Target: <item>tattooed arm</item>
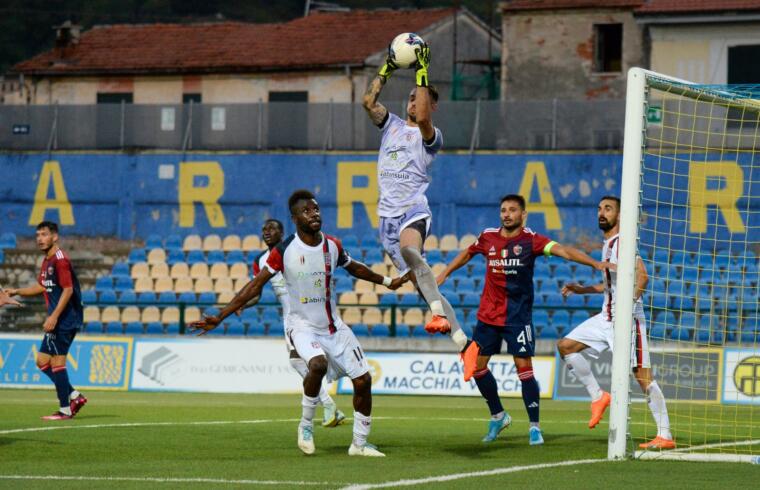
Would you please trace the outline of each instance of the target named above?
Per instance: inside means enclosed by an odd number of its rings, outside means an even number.
[[[381,104],[377,102],[377,100],[383,87],[386,82],[387,78],[380,75],[377,75],[370,83],[363,97],[363,106],[373,124],[379,126],[384,122],[388,114],[388,110]]]

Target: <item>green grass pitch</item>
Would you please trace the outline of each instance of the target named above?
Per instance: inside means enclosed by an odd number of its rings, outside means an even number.
[[[546,443],[540,447],[528,446],[527,419],[521,399],[507,399],[505,405],[515,420],[494,444],[481,444],[487,422],[487,408],[479,398],[375,396],[371,441],[387,454],[386,458],[357,458],[346,455],[351,438],[351,423],[333,429],[315,428],[316,455],[307,457],[296,448],[296,427],[300,412],[300,396],[184,394],[88,391],[90,402],[73,421],[43,422],[39,417],[55,410],[54,392],[46,390],[0,390],[0,488],[223,488],[271,488],[393,488],[408,479],[414,488],[695,488],[754,488],[760,476],[759,466],[744,464],[643,461],[607,462],[607,421],[594,430],[587,429],[588,404],[579,402],[542,401],[542,426]],[[337,404],[350,416],[350,397],[340,396]],[[544,464],[549,467],[526,469],[520,467]],[[583,460],[602,460],[598,462],[572,463]],[[567,466],[550,466],[565,461]]]

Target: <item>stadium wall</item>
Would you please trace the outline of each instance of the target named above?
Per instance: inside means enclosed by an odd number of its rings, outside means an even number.
[[[112,154],[92,153],[54,155],[27,153],[0,155],[0,220],[3,230],[31,236],[37,222],[48,218],[63,224],[63,233],[90,236],[117,236],[123,239],[144,238],[151,234],[257,234],[264,219],[272,216],[286,222],[287,231],[293,231],[285,201],[294,189],[307,188],[315,192],[323,209],[326,230],[339,234],[374,235],[377,227],[376,202],[378,196],[375,154],[219,153]],[[615,153],[480,153],[476,154],[441,154],[435,161],[428,195],[434,215],[432,232],[436,235],[477,233],[486,227],[498,226],[498,197],[515,192],[528,196],[529,226],[567,243],[599,242],[595,216],[598,199],[606,194],[620,194],[621,156]],[[747,196],[757,195],[760,182],[749,179],[749,153],[732,157],[708,154],[695,161],[676,157],[668,175],[684,191],[672,196],[662,195],[663,189],[654,182],[645,187],[643,220],[648,206],[672,206],[673,216],[682,217],[683,230],[658,230],[658,223],[647,223],[644,231],[669,239],[668,247],[689,247],[689,238],[700,238],[704,250],[706,240],[741,244],[747,231],[760,227],[760,212]],[[690,193],[701,198],[689,200]]]

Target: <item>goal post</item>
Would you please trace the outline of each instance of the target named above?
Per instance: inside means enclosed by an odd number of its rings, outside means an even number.
[[[670,459],[703,461],[760,462],[760,327],[758,323],[758,297],[760,237],[760,86],[701,85],[634,67],[628,71],[624,138],[614,334],[608,458]],[[657,434],[656,425],[631,370],[636,256],[641,256],[648,273],[644,301],[653,376],[666,396],[671,430],[677,445],[676,450],[639,450],[639,444]]]

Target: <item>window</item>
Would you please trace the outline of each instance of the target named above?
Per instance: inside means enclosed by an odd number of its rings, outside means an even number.
[[[285,91],[277,92],[269,91],[269,102],[308,102],[308,91]]]
[[[194,104],[198,104],[202,103],[202,95],[199,93],[185,93],[183,94],[182,103],[184,104],[188,104],[191,102]]]
[[[727,82],[730,84],[756,84],[760,83],[760,66],[757,62],[760,56],[760,45],[743,45],[728,47],[728,67]],[[744,128],[754,130],[758,124],[758,115],[754,112],[745,112],[738,108],[730,108],[727,116],[729,128]]]
[[[622,24],[599,24],[594,26],[594,72],[622,72],[622,36],[623,28]]]
[[[120,104],[123,102],[127,104],[133,104],[133,94],[130,92],[116,92],[114,93],[97,93],[97,104]]]

